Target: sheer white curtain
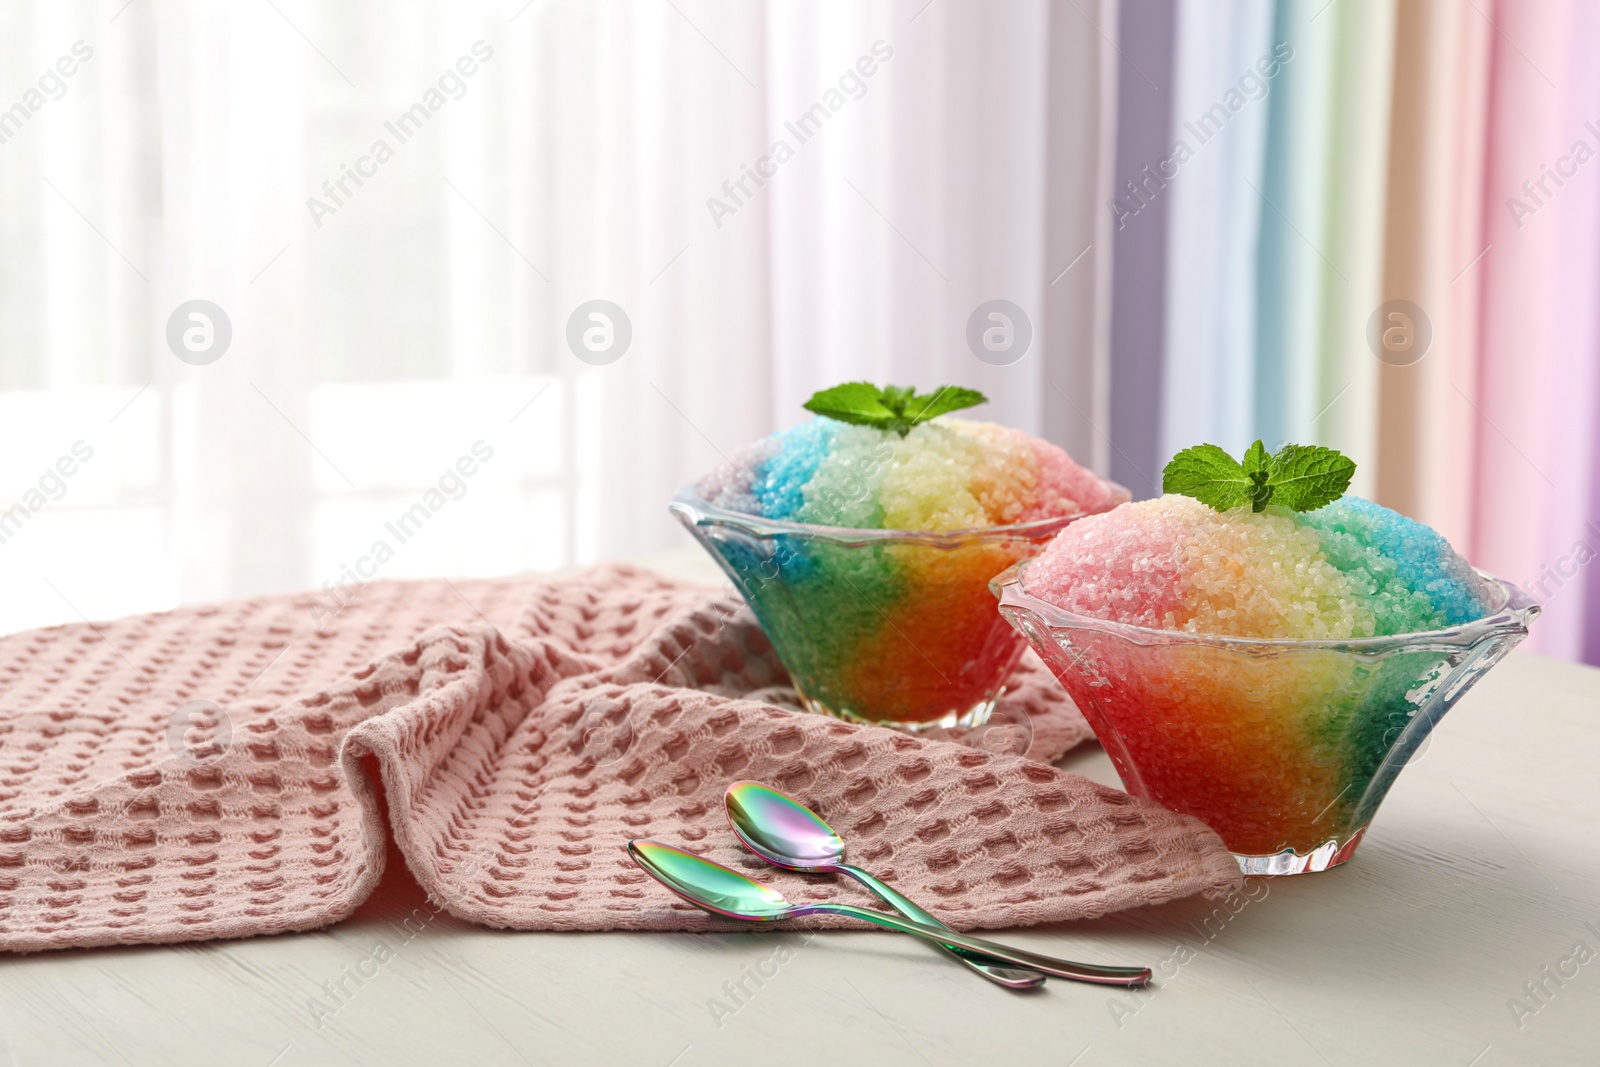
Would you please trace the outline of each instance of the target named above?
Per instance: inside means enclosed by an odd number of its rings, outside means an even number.
[[[672,490],[745,441],[797,420],[810,391],[846,378],[974,384],[995,399],[984,414],[1047,434],[1104,471],[1106,298],[1116,16],[1111,0],[838,4],[454,2],[412,4],[142,0],[81,4],[38,1],[0,6],[0,584],[0,629],[155,609],[181,602],[423,574],[502,574],[643,553],[682,543],[662,507]],[[1032,320],[1032,349],[1007,367],[980,363],[964,341],[969,314],[991,298],[1014,301]],[[580,361],[566,343],[568,316],[589,300],[610,300],[627,314],[633,341],[614,363]],[[228,350],[204,366],[179,359],[168,343],[169,318],[194,299],[220,306],[232,328]]]

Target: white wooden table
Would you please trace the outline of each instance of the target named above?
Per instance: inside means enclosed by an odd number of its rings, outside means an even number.
[[[1500,1065],[1600,1064],[1600,671],[1515,652],[1460,703],[1395,787],[1353,862],[1330,873],[1263,880],[1236,915],[1195,899],[1082,923],[1006,933],[1021,945],[1077,959],[1154,965],[1165,978],[1142,994],[1051,981],[1040,994],[1015,995],[989,985],[913,940],[872,933],[694,935],[505,933],[474,928],[442,915],[400,926],[423,897],[403,888],[339,926],[317,933],[193,945],[0,957],[0,1065],[66,1064],[619,1064],[658,1067],[743,1063],[1094,1065],[1139,1063]],[[1103,782],[1117,782],[1105,755],[1090,745],[1061,764]],[[707,576],[692,554],[650,561]],[[372,957],[380,937],[395,949],[384,962]]]

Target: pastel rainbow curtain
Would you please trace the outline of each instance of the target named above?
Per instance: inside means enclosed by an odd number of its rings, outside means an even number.
[[[1119,12],[1118,141],[1111,203],[1114,271],[1111,320],[1111,473],[1142,496],[1156,493],[1162,464],[1174,450],[1205,439],[1237,451],[1256,438],[1337,446],[1360,463],[1355,491],[1435,526],[1477,565],[1524,585],[1546,605],[1529,647],[1546,654],[1600,662],[1600,529],[1600,71],[1591,50],[1600,33],[1600,5],[1574,0],[1528,3],[1482,0],[1124,0]]]

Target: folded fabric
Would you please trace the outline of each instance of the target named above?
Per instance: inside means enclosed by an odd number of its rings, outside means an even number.
[[[679,902],[632,864],[623,849],[630,837],[658,837],[775,880],[793,900],[864,900],[853,885],[765,870],[738,847],[722,815],[722,790],[735,779],[756,778],[805,799],[848,839],[852,859],[880,872],[957,928],[1002,927],[1078,918],[1239,885],[1239,870],[1214,833],[1200,823],[1048,765],[1089,732],[1037,660],[1021,665],[1002,710],[1034,732],[1025,758],[794,711],[785,673],[753,617],[737,598],[618,565],[554,580],[375,582],[347,593],[261,598],[0,637],[0,949],[12,951],[237,937],[322,927],[348,916],[378,885],[390,833],[413,876],[435,902],[463,920],[523,930],[711,929],[729,926]],[[193,700],[221,709],[219,729],[198,744],[187,728]]]

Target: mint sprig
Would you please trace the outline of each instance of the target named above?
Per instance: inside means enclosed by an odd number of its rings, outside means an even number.
[[[1235,460],[1219,446],[1204,443],[1184,450],[1175,455],[1163,471],[1163,491],[1193,497],[1222,512],[1249,502],[1254,512],[1262,511],[1270,502],[1297,511],[1314,511],[1342,497],[1355,472],[1356,464],[1336,450],[1320,446],[1286,445],[1270,456],[1259,439],[1246,450],[1242,461]]]
[[[850,382],[817,392],[803,405],[807,411],[843,422],[896,432],[903,437],[915,426],[944,414],[985,403],[987,399],[982,393],[962,387],[944,386],[930,393],[917,393],[913,387],[888,386],[881,388],[866,382]]]
[[[1336,450],[1319,446],[1291,445],[1283,446],[1272,458],[1273,469],[1269,484],[1272,502],[1300,511],[1316,510],[1340,498],[1349,486],[1357,465]]]

